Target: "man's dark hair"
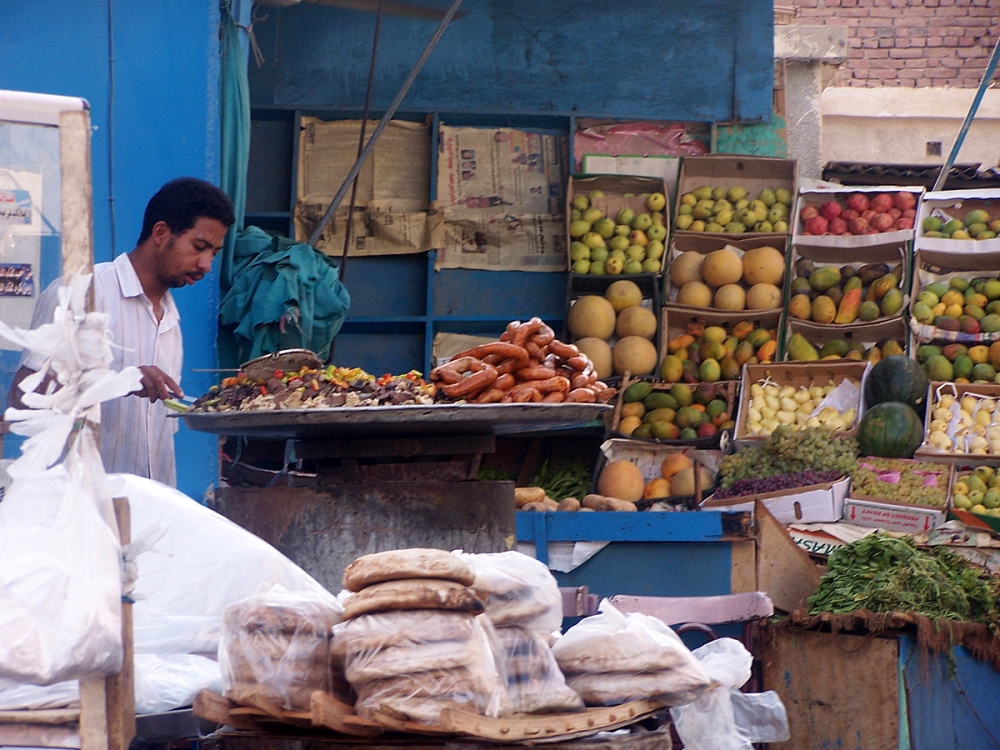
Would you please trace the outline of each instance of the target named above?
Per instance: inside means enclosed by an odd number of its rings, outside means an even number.
[[[204,217],[217,220],[228,228],[235,220],[232,203],[226,194],[217,187],[203,180],[191,177],[182,177],[166,183],[148,202],[145,212],[140,236],[137,244],[141,244],[150,237],[154,225],[160,221],[165,221],[172,233],[179,234],[191,229],[200,218]]]

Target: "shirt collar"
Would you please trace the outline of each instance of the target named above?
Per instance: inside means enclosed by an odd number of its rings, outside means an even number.
[[[142,297],[146,303],[150,304],[148,298],[146,298],[137,274],[127,253],[124,253],[115,258],[113,262],[122,296],[126,298]],[[164,317],[162,323],[173,324],[180,320],[180,316],[169,290],[165,294],[163,300]]]

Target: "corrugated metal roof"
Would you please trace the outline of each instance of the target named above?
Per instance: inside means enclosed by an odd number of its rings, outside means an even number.
[[[921,185],[928,189],[932,188],[942,165],[877,164],[844,162],[828,162],[824,169],[822,179],[846,185]],[[943,189],[967,189],[1000,187],[1000,168],[994,167],[982,168],[981,164],[953,165]]]

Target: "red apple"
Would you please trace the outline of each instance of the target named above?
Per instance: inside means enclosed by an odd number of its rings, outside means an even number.
[[[880,232],[879,231],[873,228],[869,228],[864,234],[869,235],[877,234]]]
[[[886,193],[882,193],[875,196],[870,202],[870,208],[878,213],[884,213],[894,206],[893,195]]]
[[[803,224],[804,224],[819,215],[815,206],[807,205],[800,210],[800,218]]]
[[[855,235],[851,232],[849,231],[845,231],[842,236],[853,236]]]
[[[840,214],[840,218],[844,219],[845,221],[849,221],[854,218],[855,218],[861,215],[857,210],[851,209],[846,209]]]
[[[863,193],[858,192],[850,195],[847,200],[847,204],[849,209],[856,211],[859,215],[869,208],[869,202],[867,196]]]
[[[699,425],[697,429],[697,433],[699,437],[710,437],[716,434],[718,428],[710,422],[706,422]]]
[[[829,224],[829,230],[832,235],[842,235],[847,229],[847,222],[840,216],[830,219]]]
[[[876,216],[878,212],[877,212],[872,209],[868,209],[863,211],[861,215],[864,218],[870,223],[872,219]]]
[[[902,213],[900,209],[894,207],[889,209],[887,213],[893,217],[893,219],[899,219]]]
[[[914,209],[916,204],[916,196],[911,192],[905,191],[901,191],[896,193],[893,200],[896,207],[902,211],[909,209]]]
[[[914,225],[914,219],[907,217],[901,217],[896,221],[895,228],[898,230],[909,230],[913,229]]]
[[[842,210],[840,205],[835,201],[830,201],[821,205],[818,213],[829,221],[839,216]]]
[[[915,209],[904,209],[901,214],[903,218],[915,219],[916,215]]]
[[[869,221],[861,215],[850,220],[848,224],[850,232],[854,235],[860,235],[866,233],[869,228]]]
[[[871,227],[880,232],[888,231],[894,228],[895,224],[895,219],[888,213],[878,213],[871,221]]]
[[[828,230],[828,221],[823,217],[818,215],[807,221],[805,229],[813,235],[822,235]]]

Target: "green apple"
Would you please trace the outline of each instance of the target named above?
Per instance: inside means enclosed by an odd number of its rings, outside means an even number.
[[[786,206],[786,208],[791,205],[792,196],[789,190],[785,189],[777,189],[775,192],[776,201]]]
[[[590,261],[591,255],[591,248],[585,244],[579,241],[574,241],[571,246],[571,251],[570,256],[573,262],[584,260]]]
[[[594,207],[591,207],[584,211],[582,215],[583,220],[593,223],[603,218],[604,218],[604,212]]]
[[[648,258],[642,262],[642,271],[646,273],[659,273],[662,266],[661,261],[657,259]]]
[[[605,240],[599,233],[592,231],[585,234],[582,238],[582,242],[592,249],[599,247],[605,247]]]
[[[742,186],[733,186],[727,192],[727,197],[729,201],[735,203],[745,198],[747,192]]]
[[[624,250],[628,247],[630,243],[627,236],[615,235],[608,242],[608,247],[612,250]]]
[[[609,258],[605,265],[605,272],[609,275],[618,275],[622,273],[625,264],[618,258]]]
[[[665,227],[662,225],[653,223],[646,231],[647,238],[651,241],[664,241],[667,234]]]
[[[634,217],[634,218],[631,224],[632,229],[644,231],[648,229],[652,224],[652,217],[647,213],[643,213]]]
[[[764,189],[759,193],[758,200],[761,202],[769,209],[777,200],[776,194],[771,189]]]
[[[590,260],[593,262],[599,262],[603,263],[610,256],[607,247],[591,248]]]
[[[592,264],[588,259],[581,259],[574,262],[572,266],[572,272],[580,274],[588,274]]]
[[[594,189],[589,192],[589,198],[592,202],[596,198],[602,198],[606,195],[600,190]]]
[[[592,226],[591,222],[589,222],[579,219],[571,222],[569,231],[572,238],[579,238],[591,231]]]
[[[574,209],[571,212],[571,221],[575,221],[582,220],[582,213],[580,210]]]
[[[619,224],[630,225],[635,217],[635,213],[631,209],[623,208],[616,213],[616,222]]]
[[[627,224],[618,224],[615,226],[614,235],[627,236],[632,231],[630,226]],[[688,213],[690,214],[690,210]]]
[[[578,210],[582,212],[590,207],[590,199],[585,195],[575,195],[571,204],[573,209]]]
[[[641,261],[646,258],[646,250],[644,246],[638,245],[630,245],[625,251],[627,259]]]
[[[666,199],[663,193],[656,192],[649,195],[646,200],[645,204],[647,209],[652,212],[657,211],[662,211],[666,204]]]
[[[615,223],[610,218],[604,217],[594,222],[593,229],[605,239],[609,239],[614,235]]]
[[[994,489],[990,489],[985,493],[982,501],[984,506],[988,509],[1000,507],[1000,490]]]
[[[624,273],[629,274],[637,274],[642,273],[642,261],[633,259],[629,259],[624,265]]]
[[[968,510],[972,507],[972,503],[967,496],[960,494],[953,495],[952,503],[953,507],[964,510]]]
[[[649,244],[646,247],[646,255],[647,259],[658,260],[663,256],[665,249],[663,242],[658,240],[650,240]]]
[[[609,255],[609,260],[613,259],[621,261],[623,264],[628,258],[625,251],[619,251],[615,250],[617,251],[612,251]]]
[[[983,465],[978,467],[974,470],[974,474],[983,482],[989,482],[996,472],[993,467]]]
[[[605,260],[599,261],[592,261],[590,266],[589,273],[591,275],[605,275]]]
[[[648,236],[641,230],[635,229],[627,236],[631,244],[638,244],[644,246],[648,244],[649,240]]]
[[[665,225],[664,213],[660,212],[653,212],[651,215],[654,225]]]

